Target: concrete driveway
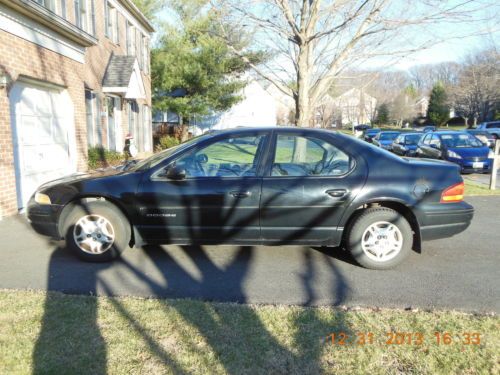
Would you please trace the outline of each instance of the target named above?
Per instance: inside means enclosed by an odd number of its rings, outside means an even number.
[[[328,305],[429,308],[449,308],[467,311],[500,312],[500,219],[500,197],[474,197],[466,199],[476,207],[476,217],[468,231],[450,239],[424,243],[422,254],[412,254],[408,260],[395,270],[385,271],[366,270],[352,263],[348,255],[340,249],[315,249],[307,247],[238,247],[220,246],[192,247],[166,246],[126,251],[122,260],[106,264],[90,264],[79,261],[62,248],[60,243],[53,243],[34,233],[21,216],[0,221],[0,235],[4,243],[0,265],[0,288],[52,290],[80,294],[152,296],[174,298],[195,298],[207,300],[253,303]]]
[[[489,174],[471,174],[467,175],[462,175],[462,177],[466,179],[482,185],[488,186],[489,188],[491,175]],[[498,170],[497,175],[496,188],[500,190],[500,170]]]

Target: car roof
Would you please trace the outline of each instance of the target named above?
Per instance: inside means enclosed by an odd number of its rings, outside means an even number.
[[[463,131],[456,131],[444,130],[440,130],[438,131],[433,133],[433,134],[444,135],[448,135],[463,134],[467,132]]]
[[[324,134],[339,133],[335,130],[323,129],[304,127],[282,126],[258,126],[254,127],[237,127],[219,130],[212,131],[209,135],[235,134],[254,133],[257,131],[275,131],[298,132],[303,132],[305,131],[313,133],[320,133]]]

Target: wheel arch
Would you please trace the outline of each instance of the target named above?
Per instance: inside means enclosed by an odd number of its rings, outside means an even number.
[[[392,209],[404,216],[409,223],[414,234],[413,249],[418,252],[421,252],[421,235],[419,222],[412,209],[401,200],[392,198],[386,199],[377,199],[371,200],[359,205],[349,214],[344,223],[344,228],[342,237],[342,241],[344,241],[350,227],[358,216],[366,209],[374,207],[383,207]]]
[[[135,242],[135,232],[133,224],[131,218],[131,216],[120,202],[112,197],[96,194],[90,194],[86,195],[80,195],[75,197],[68,202],[60,213],[58,221],[58,227],[59,235],[64,239],[65,234],[61,232],[65,222],[72,209],[80,205],[79,202],[85,202],[98,201],[102,200],[114,206],[122,213],[129,223],[131,236],[129,245],[132,246]]]

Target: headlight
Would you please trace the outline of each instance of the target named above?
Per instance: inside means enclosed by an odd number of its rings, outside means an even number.
[[[491,150],[489,150],[488,157],[489,159],[493,159],[495,156],[494,152]]]
[[[448,157],[452,158],[461,159],[463,158],[460,155],[453,151],[449,150],[447,151]]]
[[[50,205],[51,203],[50,197],[48,195],[37,192],[35,195],[35,202],[42,205]]]

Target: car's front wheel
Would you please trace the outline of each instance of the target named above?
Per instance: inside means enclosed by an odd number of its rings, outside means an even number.
[[[381,207],[367,209],[356,218],[348,230],[346,237],[346,246],[355,260],[361,265],[367,268],[374,269],[388,269],[394,267],[402,262],[410,253],[413,243],[413,233],[410,225],[404,216],[392,209]]]
[[[90,262],[103,262],[112,260],[120,256],[129,244],[131,233],[129,222],[119,209],[115,206],[105,201],[92,201],[90,202],[82,202],[75,204],[65,221],[64,225],[64,229],[66,244],[68,249],[81,259]]]

